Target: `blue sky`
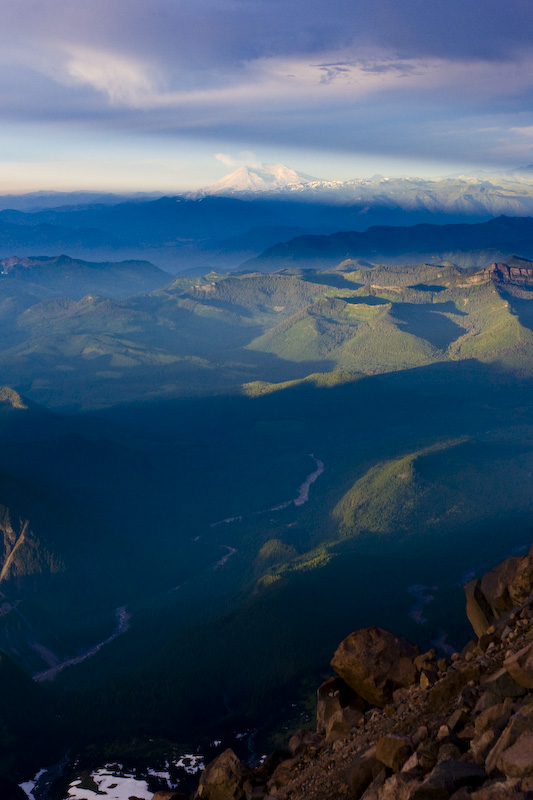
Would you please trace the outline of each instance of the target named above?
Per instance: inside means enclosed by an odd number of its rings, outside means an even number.
[[[0,0],[2,19],[0,35],[0,193],[46,189],[162,190],[168,193],[209,184],[243,163],[280,162],[319,178],[348,179],[375,173],[429,175],[520,166],[533,162],[533,2],[525,0],[327,0],[155,0]]]

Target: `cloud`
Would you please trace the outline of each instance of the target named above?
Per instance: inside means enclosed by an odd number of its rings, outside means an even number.
[[[521,136],[524,136],[529,138],[533,138],[533,125],[528,126],[524,126],[512,127],[509,129],[511,133],[515,133]]]
[[[71,55],[66,64],[67,75],[76,82],[87,85],[107,95],[111,103],[124,106],[143,107],[148,99],[154,92],[154,87],[141,65],[132,59],[110,53],[86,49],[73,49]]]
[[[238,162],[231,156],[227,154],[221,153],[214,153],[215,160],[216,159],[225,165],[229,167],[238,166],[239,162]]]
[[[249,150],[239,151],[238,156],[242,164],[249,166],[259,166],[260,162],[255,153]]]
[[[341,78],[345,78],[349,76],[351,70],[349,65],[341,62],[340,63],[326,64],[320,64],[314,65],[322,74],[320,78],[320,84],[330,84],[335,80]]]
[[[46,121],[59,127],[121,132],[129,136],[196,136],[209,143],[209,152],[228,167],[257,161],[255,155],[241,152],[264,145],[371,151],[393,154],[414,151],[446,158],[452,152],[492,158],[496,148],[528,137],[514,129],[533,126],[533,59],[529,42],[533,19],[531,0],[482,0],[476,0],[330,0],[218,0],[195,0],[195,4],[165,0],[56,0],[4,0],[0,38],[0,121],[3,125]],[[474,118],[483,119],[485,127],[499,130],[468,142]]]
[[[217,153],[213,156],[227,167],[237,167],[245,165],[248,166],[261,166],[256,156],[252,151],[240,151],[236,157],[223,153]]]
[[[259,57],[242,63],[239,70],[220,68],[211,83],[203,73],[195,84],[189,71],[172,73],[138,55],[130,56],[118,51],[69,45],[36,54],[18,51],[16,77],[25,84],[0,84],[0,107],[4,121],[50,120],[59,125],[72,124],[139,135],[193,136],[225,145],[210,145],[218,160],[230,167],[259,162],[254,153],[242,153],[251,146],[302,146],[336,150],[378,152],[391,155],[417,151],[428,157],[453,158],[453,147],[458,148],[456,158],[493,158],[504,137],[517,138],[515,134],[501,130],[533,124],[533,115],[523,110],[533,106],[533,56],[506,62],[436,58],[397,58],[389,50],[366,49],[320,52],[316,60],[300,55]],[[500,133],[466,141],[472,117],[486,115],[485,127],[497,127]]]
[[[317,0],[211,0],[195,0],[195,4],[165,0],[83,0],[47,0],[46,6],[39,0],[4,0],[2,11],[2,28],[7,45],[15,39],[20,47],[72,46],[115,51],[175,70],[189,69],[201,78],[202,71],[219,67],[239,69],[239,65],[258,58],[303,55],[311,58],[323,52],[365,47],[388,49],[404,59],[429,56],[463,60],[512,60],[515,54],[529,49],[533,10],[530,0],[484,0],[481,7],[479,0],[394,0]]]

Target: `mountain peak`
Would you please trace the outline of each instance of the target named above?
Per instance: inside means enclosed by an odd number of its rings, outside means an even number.
[[[295,184],[305,184],[316,179],[311,176],[298,172],[282,164],[262,164],[251,166],[242,166],[218,181],[205,187],[201,192],[202,195],[267,192],[279,190]]]

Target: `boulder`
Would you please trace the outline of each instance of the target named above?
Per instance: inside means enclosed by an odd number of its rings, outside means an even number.
[[[447,725],[450,731],[454,732],[458,730],[464,726],[469,720],[469,716],[466,708],[461,706],[454,711],[447,721]]]
[[[420,655],[415,657],[414,662],[415,667],[420,673],[423,669],[432,668],[434,669],[434,663],[436,655],[436,651],[433,647],[430,650]]]
[[[515,558],[509,558],[482,578],[481,588],[494,610],[498,615],[524,603],[528,600],[533,589],[533,546],[526,556]]]
[[[420,762],[420,758],[418,752],[414,752],[407,760],[401,769],[403,773],[412,771],[419,772]]]
[[[355,795],[356,798],[360,798],[360,800],[381,800],[381,793],[385,782],[387,778],[387,774],[385,768],[382,767],[381,771],[368,787],[362,795]]]
[[[503,703],[494,705],[481,712],[475,721],[475,728],[476,736],[480,736],[486,731],[492,728],[496,728],[501,731],[505,728],[512,714],[512,700],[508,699]]]
[[[488,691],[492,694],[497,696],[503,701],[507,698],[516,698],[526,695],[526,690],[516,682],[505,668],[501,669],[489,676],[483,683],[484,690]]]
[[[329,719],[326,727],[325,736],[327,742],[331,742],[347,737],[352,729],[357,727],[364,723],[364,713],[354,708],[346,707],[340,709],[332,715]]]
[[[417,650],[405,639],[380,628],[374,626],[351,633],[339,646],[331,662],[332,667],[342,677],[346,684],[371,705],[382,707],[392,702],[394,691],[399,688],[410,686],[416,681],[417,673],[413,662],[418,654]]]
[[[519,564],[522,559],[518,557],[513,557],[507,559],[491,571],[486,573],[482,578],[480,587],[483,595],[488,602],[496,619],[519,603],[511,600],[512,587],[515,580]]]
[[[478,737],[474,738],[471,743],[470,752],[476,764],[484,764],[489,753],[493,749],[500,734],[496,729],[488,729]]]
[[[470,797],[474,800],[526,800],[525,795],[519,791],[520,785],[520,781],[515,780],[511,781],[496,781],[472,793]]]
[[[412,741],[414,747],[418,748],[420,745],[428,740],[429,732],[427,725],[420,725],[411,737]]]
[[[504,663],[504,667],[517,684],[527,689],[533,689],[533,642],[523,648],[519,651],[511,656],[505,659]]]
[[[384,771],[381,763],[376,757],[376,748],[372,747],[365,751],[358,753],[347,769],[345,775],[345,779],[352,793],[352,796],[357,798],[361,796],[377,777]]]
[[[501,735],[497,740],[494,747],[489,753],[486,759],[486,769],[490,776],[501,773],[499,761],[504,752],[515,743],[522,734],[533,730],[533,706],[524,706],[512,716],[508,724]]]
[[[520,735],[514,744],[503,752],[497,763],[497,767],[502,773],[508,777],[526,777],[533,776],[533,731],[526,731]]]
[[[439,676],[436,670],[424,669],[420,672],[420,686],[423,690],[427,690],[437,682],[439,678]]]
[[[323,744],[323,739],[319,734],[301,729],[294,734],[290,739],[288,744],[288,748],[292,756],[314,755]]]
[[[438,751],[437,764],[447,760],[459,760],[462,755],[462,751],[455,743],[451,742],[446,742],[440,746]]]
[[[153,795],[152,800],[186,800],[186,797],[183,793],[172,790],[160,790]]]
[[[231,748],[228,748],[208,765],[202,774],[197,792],[198,797],[207,800],[244,800],[245,796],[244,786],[245,776],[241,763]]]
[[[266,782],[272,775],[279,764],[288,759],[293,755],[289,750],[276,750],[269,754],[263,762],[253,770],[253,777],[255,782],[260,783]]]
[[[317,733],[324,735],[330,719],[337,712],[341,709],[349,706],[364,712],[368,706],[364,700],[354,691],[348,686],[342,678],[338,677],[329,679],[321,685],[317,691]]]
[[[467,602],[467,615],[478,638],[486,633],[492,623],[505,613],[526,602],[529,598],[533,589],[533,547],[526,556],[510,558],[503,562],[490,572],[486,573],[481,580],[474,580],[465,585],[465,591]]]
[[[269,790],[283,786],[295,777],[301,765],[301,762],[299,758],[292,758],[284,761],[276,768],[268,784]]]
[[[485,770],[480,765],[454,760],[446,760],[436,766],[412,796],[412,800],[443,800],[463,787],[479,787],[487,778]]]
[[[410,694],[410,690],[405,687],[401,687],[403,688],[398,689],[393,692],[393,704],[396,709],[401,705],[409,698]]]
[[[478,682],[480,675],[480,668],[475,664],[468,664],[462,668],[449,671],[447,675],[429,690],[428,706],[431,712],[440,712],[453,700],[455,700],[465,686],[471,681]]]
[[[484,596],[481,590],[481,581],[478,579],[468,582],[464,587],[466,598],[466,614],[475,633],[479,638],[485,634],[493,622],[495,618],[494,614],[487,600]]]
[[[399,773],[392,776],[386,780],[381,789],[379,796],[379,800],[411,800],[421,783],[420,779],[413,775],[403,773]]]
[[[474,714],[478,714],[487,709],[491,707],[500,703],[499,697],[495,695],[488,691],[484,691],[480,696],[473,709]]]
[[[478,686],[471,682],[469,682],[461,691],[458,698],[458,704],[467,709],[473,709],[479,698],[481,690]]]
[[[394,735],[388,735],[380,738],[376,745],[376,758],[385,766],[396,772],[400,771],[412,753],[412,747],[408,738]]]
[[[418,762],[420,769],[424,772],[429,772],[436,766],[438,758],[439,746],[438,742],[430,740],[421,743],[417,748]]]

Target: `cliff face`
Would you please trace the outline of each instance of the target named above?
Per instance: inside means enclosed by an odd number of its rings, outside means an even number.
[[[509,263],[496,262],[487,267],[475,274],[469,281],[473,283],[482,282],[493,280],[498,282],[511,283],[526,286],[533,286],[533,263],[524,259],[512,258]]]
[[[334,800],[338,798],[362,800],[491,800],[498,798],[533,800],[533,548],[527,556],[508,560],[480,580],[466,586],[468,613],[478,637],[449,659],[438,659],[434,650],[421,654],[405,640],[377,627],[353,633],[340,645],[331,663],[341,677],[333,677],[318,690],[316,733],[302,731],[293,736],[286,751],[270,755],[262,765],[252,770],[239,762],[230,749],[205,768],[194,800]]]

